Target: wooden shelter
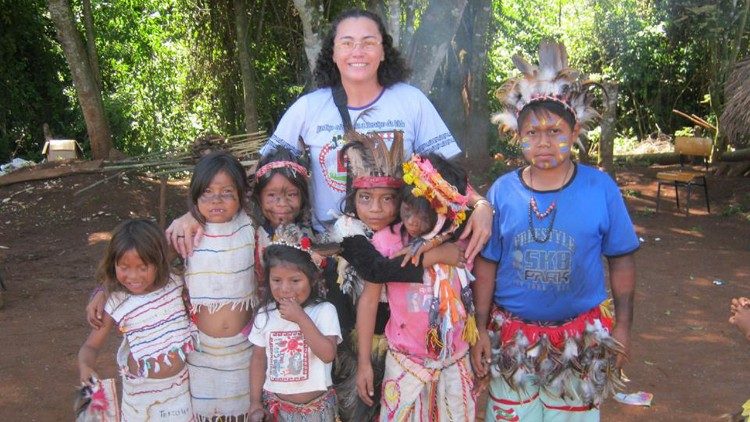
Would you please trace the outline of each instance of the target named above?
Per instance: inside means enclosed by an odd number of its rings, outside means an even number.
[[[738,149],[750,147],[750,57],[737,62],[734,69],[727,80],[724,88],[725,96],[725,108],[719,120],[721,130],[728,138],[731,145]]]

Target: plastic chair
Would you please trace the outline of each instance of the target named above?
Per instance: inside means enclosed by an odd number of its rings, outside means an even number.
[[[690,137],[677,137],[675,140],[675,152],[679,154],[680,166],[680,170],[659,172],[656,177],[658,183],[656,205],[656,213],[659,209],[661,188],[663,184],[674,185],[676,202],[678,210],[680,206],[679,194],[678,187],[686,187],[687,193],[687,197],[685,207],[685,214],[689,215],[691,191],[693,186],[702,186],[704,191],[706,203],[707,212],[710,213],[709,197],[706,177],[706,173],[708,169],[708,158],[711,154],[712,140],[708,138]],[[705,167],[705,172],[699,172],[685,169],[684,162],[686,157],[702,157]]]

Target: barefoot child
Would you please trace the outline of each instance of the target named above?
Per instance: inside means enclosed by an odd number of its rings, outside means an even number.
[[[118,225],[113,234],[97,273],[97,278],[108,294],[101,328],[93,329],[78,353],[80,380],[86,384],[95,374],[96,356],[115,325],[125,336],[117,354],[117,362],[121,369],[123,386],[122,407],[122,421],[158,420],[163,421],[191,421],[193,417],[185,358],[193,348],[188,316],[182,297],[183,283],[179,277],[170,276],[166,240],[160,229],[147,220],[129,220]]]
[[[435,264],[425,271],[423,284],[386,283],[387,300],[390,306],[390,318],[385,328],[385,334],[388,344],[380,416],[380,421],[399,420],[450,420],[473,421],[475,417],[475,405],[472,393],[473,382],[469,359],[469,346],[476,338],[471,291],[468,283],[471,277],[465,269],[443,264]],[[380,230],[373,236],[373,242],[381,253],[392,256],[407,242],[415,251],[426,242],[436,245],[449,238],[457,238],[467,213],[466,176],[463,171],[437,156],[431,155],[427,159],[415,155],[404,167],[404,180],[411,185],[402,187],[401,218],[404,224],[395,225],[394,230]],[[357,328],[360,352],[358,361],[357,382],[358,393],[364,402],[370,402],[374,392],[372,367],[367,350],[372,338],[378,301],[381,294],[381,285],[367,282],[357,308]]]
[[[254,320],[249,338],[254,348],[251,363],[251,421],[262,421],[266,410],[276,420],[333,422],[337,416],[336,396],[332,386],[331,368],[341,336],[336,310],[331,304],[323,301],[320,291],[321,275],[319,264],[322,259],[311,252],[311,240],[293,225],[278,228],[274,241],[264,251],[264,275],[268,287]]]

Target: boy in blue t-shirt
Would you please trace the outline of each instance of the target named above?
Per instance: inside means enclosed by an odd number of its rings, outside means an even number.
[[[575,79],[579,75],[567,67],[567,57],[562,44],[544,43],[540,47],[540,69],[531,66],[518,56],[513,59],[525,76],[511,81],[504,91],[506,109],[497,119],[518,136],[528,166],[498,178],[486,196],[496,210],[491,239],[475,262],[475,300],[479,340],[472,350],[472,362],[479,378],[492,373],[486,420],[599,420],[599,403],[619,384],[619,369],[628,351],[635,285],[635,263],[633,255],[640,245],[617,185],[606,173],[571,161],[571,147],[577,140],[582,128],[595,114],[586,95],[587,85]],[[616,319],[615,324],[607,298],[602,256],[607,258]]]

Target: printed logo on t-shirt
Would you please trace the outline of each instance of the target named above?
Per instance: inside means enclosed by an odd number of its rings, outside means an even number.
[[[552,230],[548,242],[540,243],[535,240],[530,230],[525,230],[517,235],[514,239],[512,250],[513,266],[519,274],[514,282],[523,287],[528,289],[545,291],[549,289],[554,289],[558,291],[564,291],[570,289],[570,280],[572,257],[575,250],[575,240],[567,233],[557,230]],[[536,228],[536,239],[546,238],[546,229]]]
[[[322,148],[318,157],[318,161],[322,171],[326,185],[335,191],[343,193],[346,191],[346,164],[341,158],[339,152],[346,143],[343,135],[339,134],[333,136],[331,141],[325,144]],[[383,131],[381,132],[371,132],[370,135],[377,135],[386,142],[389,149],[395,137],[395,131]]]
[[[278,382],[291,382],[307,380],[309,376],[309,361],[308,348],[305,342],[304,337],[301,331],[272,331],[270,334],[269,349],[270,347],[269,371],[271,381]]]

